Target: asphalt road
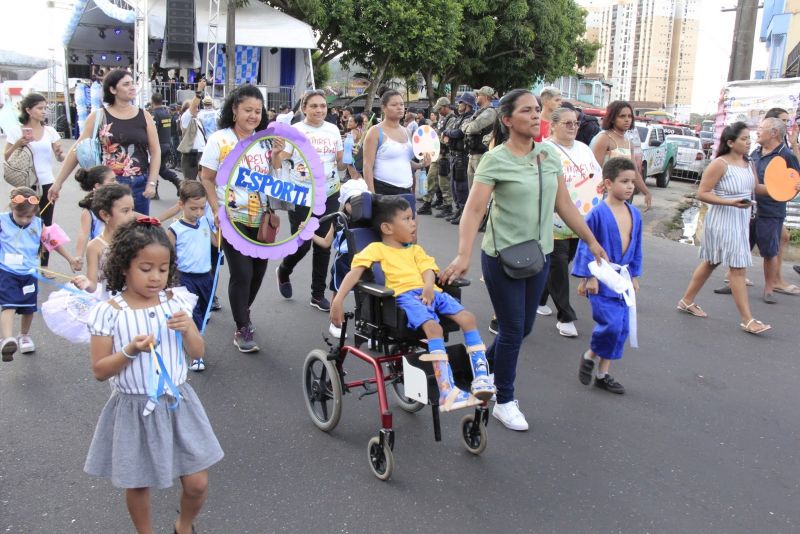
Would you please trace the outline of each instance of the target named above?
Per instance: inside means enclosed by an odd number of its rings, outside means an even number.
[[[570,340],[557,335],[554,317],[540,317],[520,356],[517,383],[518,400],[532,427],[528,433],[509,432],[490,417],[488,449],[478,458],[464,451],[459,434],[460,413],[443,415],[443,442],[435,443],[428,409],[411,416],[394,408],[396,472],[389,482],[380,482],[368,471],[366,445],[379,428],[376,397],[346,396],[341,424],[329,435],[315,429],[306,413],[301,385],[301,361],[310,350],[324,347],[320,334],[327,326],[327,316],[309,306],[310,257],[302,262],[294,276],[295,300],[285,301],[276,293],[274,269],[270,268],[253,311],[261,353],[241,355],[232,344],[233,327],[224,290],[220,294],[226,308],[214,315],[206,337],[208,370],[189,379],[203,401],[227,456],[212,469],[209,499],[196,524],[199,532],[228,533],[308,532],[629,532],[633,533],[746,532],[795,532],[800,531],[797,392],[800,298],[779,296],[780,303],[770,307],[757,299],[761,288],[760,267],[750,273],[757,285],[750,290],[755,315],[775,327],[762,338],[741,333],[731,297],[713,295],[711,283],[698,298],[711,317],[699,320],[674,310],[697,260],[696,248],[649,236],[645,241],[645,270],[639,298],[639,350],[630,349],[612,372],[628,391],[621,397],[579,384],[576,368],[592,326],[587,302],[575,296],[580,337]],[[0,365],[0,529],[12,533],[132,532],[121,491],[81,470],[97,419],[110,387],[91,378],[87,346],[73,345],[51,335],[38,317],[33,329],[38,351]],[[426,217],[421,220],[420,241],[443,267],[453,257],[456,245],[455,227]],[[487,325],[491,312],[476,256],[463,302]],[[153,518],[158,532],[170,532],[179,500],[177,487],[153,493]],[[74,237],[78,225],[77,188],[73,181],[57,206],[56,219]],[[174,200],[172,186],[163,182],[154,214]],[[366,366],[350,364],[351,377],[367,372]],[[52,268],[65,272],[67,264],[57,256]]]

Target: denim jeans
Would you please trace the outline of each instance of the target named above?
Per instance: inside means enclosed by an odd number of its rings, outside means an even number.
[[[481,256],[482,272],[498,323],[498,332],[494,341],[487,351],[487,358],[494,373],[497,390],[497,403],[505,403],[514,400],[514,386],[517,362],[522,341],[532,330],[540,297],[547,281],[550,263],[550,255],[546,256],[544,267],[537,275],[523,279],[513,279],[506,275],[499,258],[490,256],[482,251]]]
[[[121,184],[131,187],[134,203],[134,211],[143,215],[149,215],[150,199],[144,197],[144,192],[146,188],[148,180],[148,174],[142,174],[144,175],[124,177],[122,176],[117,177],[117,182]]]

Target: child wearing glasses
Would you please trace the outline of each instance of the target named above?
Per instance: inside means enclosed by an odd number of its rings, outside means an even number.
[[[18,348],[23,353],[35,352],[35,345],[29,334],[34,314],[37,310],[37,301],[38,289],[37,280],[43,224],[39,216],[39,198],[33,190],[27,187],[16,187],[10,193],[10,211],[0,213],[0,308],[0,332],[2,339],[0,350],[4,362],[11,361]],[[54,250],[66,259],[74,270],[80,269],[80,261],[72,256],[60,245]],[[22,315],[20,333],[19,337],[12,336],[15,314]]]

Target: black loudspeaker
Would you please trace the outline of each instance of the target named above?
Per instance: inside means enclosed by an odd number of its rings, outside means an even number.
[[[196,32],[195,0],[166,0],[166,21],[164,45],[168,59],[179,61],[193,61],[195,48]]]

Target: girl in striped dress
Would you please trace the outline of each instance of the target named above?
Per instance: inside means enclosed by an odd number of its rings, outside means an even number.
[[[761,334],[772,327],[755,319],[750,312],[745,279],[746,269],[752,265],[752,259],[749,242],[749,223],[754,193],[766,194],[766,188],[757,182],[747,157],[750,146],[750,134],[745,122],[735,122],[723,131],[716,157],[703,174],[696,198],[711,205],[706,216],[700,256],[703,261],[695,270],[686,292],[677,305],[677,309],[692,316],[703,318],[708,316],[695,302],[695,298],[719,263],[729,267],[731,291],[741,319],[740,326],[743,331],[753,334]]]
[[[156,218],[140,217],[117,228],[104,270],[109,291],[119,292],[110,300],[94,306],[90,318],[92,368],[95,378],[102,381],[111,380],[112,394],[101,413],[84,467],[88,474],[110,478],[113,485],[126,489],[126,502],[136,532],[153,532],[150,522],[150,488],[165,488],[171,486],[175,478],[180,478],[183,488],[179,514],[174,526],[175,533],[186,534],[194,531],[192,523],[200,511],[208,491],[208,468],[224,456],[198,397],[187,382],[186,355],[197,360],[204,355],[204,341],[192,319],[193,304],[179,294],[168,290],[176,274],[176,251]]]

